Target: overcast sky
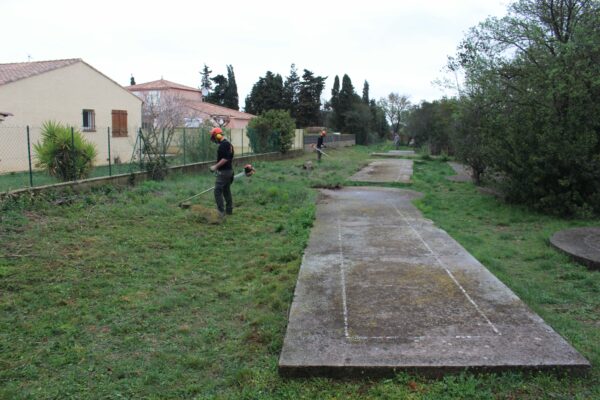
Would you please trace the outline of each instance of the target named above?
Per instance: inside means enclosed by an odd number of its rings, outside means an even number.
[[[468,29],[488,17],[505,15],[508,0],[374,0],[357,2],[316,0],[293,2],[264,0],[200,1],[166,0],[102,0],[98,1],[46,0],[2,0],[0,10],[0,63],[35,61],[71,58],[80,58],[122,85],[128,85],[132,73],[138,84],[162,78],[193,87],[199,87],[201,70],[206,63],[214,74],[226,74],[226,64],[233,64],[241,106],[255,82],[269,70],[285,78],[289,73],[291,64],[295,63],[300,73],[307,68],[317,75],[328,77],[322,98],[329,99],[335,75],[349,75],[358,94],[362,93],[363,82],[367,80],[370,86],[370,97],[377,99],[393,92],[409,95],[413,103],[441,98],[445,93],[431,82],[444,76],[443,69],[448,55],[453,55],[460,41]]]

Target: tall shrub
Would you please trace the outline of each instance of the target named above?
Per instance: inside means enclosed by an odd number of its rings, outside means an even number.
[[[543,211],[562,215],[600,213],[600,79],[600,28],[600,2],[593,0],[548,1],[540,0],[519,0],[510,5],[508,15],[502,19],[490,18],[471,30],[459,48],[457,59],[465,74],[465,95],[485,104],[486,118],[502,129],[485,130],[486,143],[489,148],[491,166],[502,178],[505,194],[509,200],[526,204]],[[462,119],[465,125],[469,125],[469,120]]]
[[[251,120],[248,126],[248,136],[250,141],[250,145],[255,153],[261,153],[273,151],[279,151],[284,154],[291,149],[294,137],[295,121],[290,115],[289,111],[277,110],[268,110],[257,117]]]
[[[44,168],[50,175],[58,178],[63,181],[82,179],[88,177],[93,167],[94,160],[97,155],[97,151],[94,144],[85,140],[80,132],[72,127],[63,125],[52,121],[48,121],[43,124],[42,131],[42,141],[33,145],[35,155],[38,161],[36,166]]]

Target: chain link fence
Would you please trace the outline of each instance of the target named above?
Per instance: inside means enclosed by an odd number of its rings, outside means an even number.
[[[150,131],[136,127],[128,127],[127,132],[120,131],[118,135],[113,135],[110,127],[98,127],[93,131],[81,132],[82,138],[93,144],[97,152],[89,178],[102,177],[146,171],[153,158],[158,158],[167,166],[175,166],[215,160],[217,145],[210,143],[210,127],[188,128],[178,128],[173,131],[159,130]],[[4,192],[24,188],[59,183],[60,179],[51,175],[40,166],[34,145],[42,142],[42,128],[29,126],[17,127],[0,124],[0,191]],[[224,134],[234,147],[236,157],[255,154],[252,148],[247,129],[224,129]],[[304,140],[303,130],[296,130],[292,143],[291,150],[302,149]],[[263,151],[279,151],[274,148]],[[150,154],[151,146],[154,153]]]

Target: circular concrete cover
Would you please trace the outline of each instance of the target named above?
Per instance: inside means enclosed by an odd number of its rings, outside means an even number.
[[[583,228],[575,228],[563,230],[556,233],[551,237],[550,241],[554,246],[572,256],[577,261],[591,268],[600,270],[600,227],[587,227]]]

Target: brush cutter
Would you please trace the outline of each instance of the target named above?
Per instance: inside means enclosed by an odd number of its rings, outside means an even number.
[[[189,208],[191,205],[189,201],[210,191],[214,190],[215,186],[213,186],[197,194],[183,200],[179,203],[179,207],[184,208]],[[239,173],[234,176],[234,180],[243,176],[250,177],[255,173],[255,170],[251,164],[244,165],[244,171]]]
[[[322,150],[317,147],[313,144],[313,149],[314,149],[320,153],[328,157],[332,157],[330,155],[326,153]]]

